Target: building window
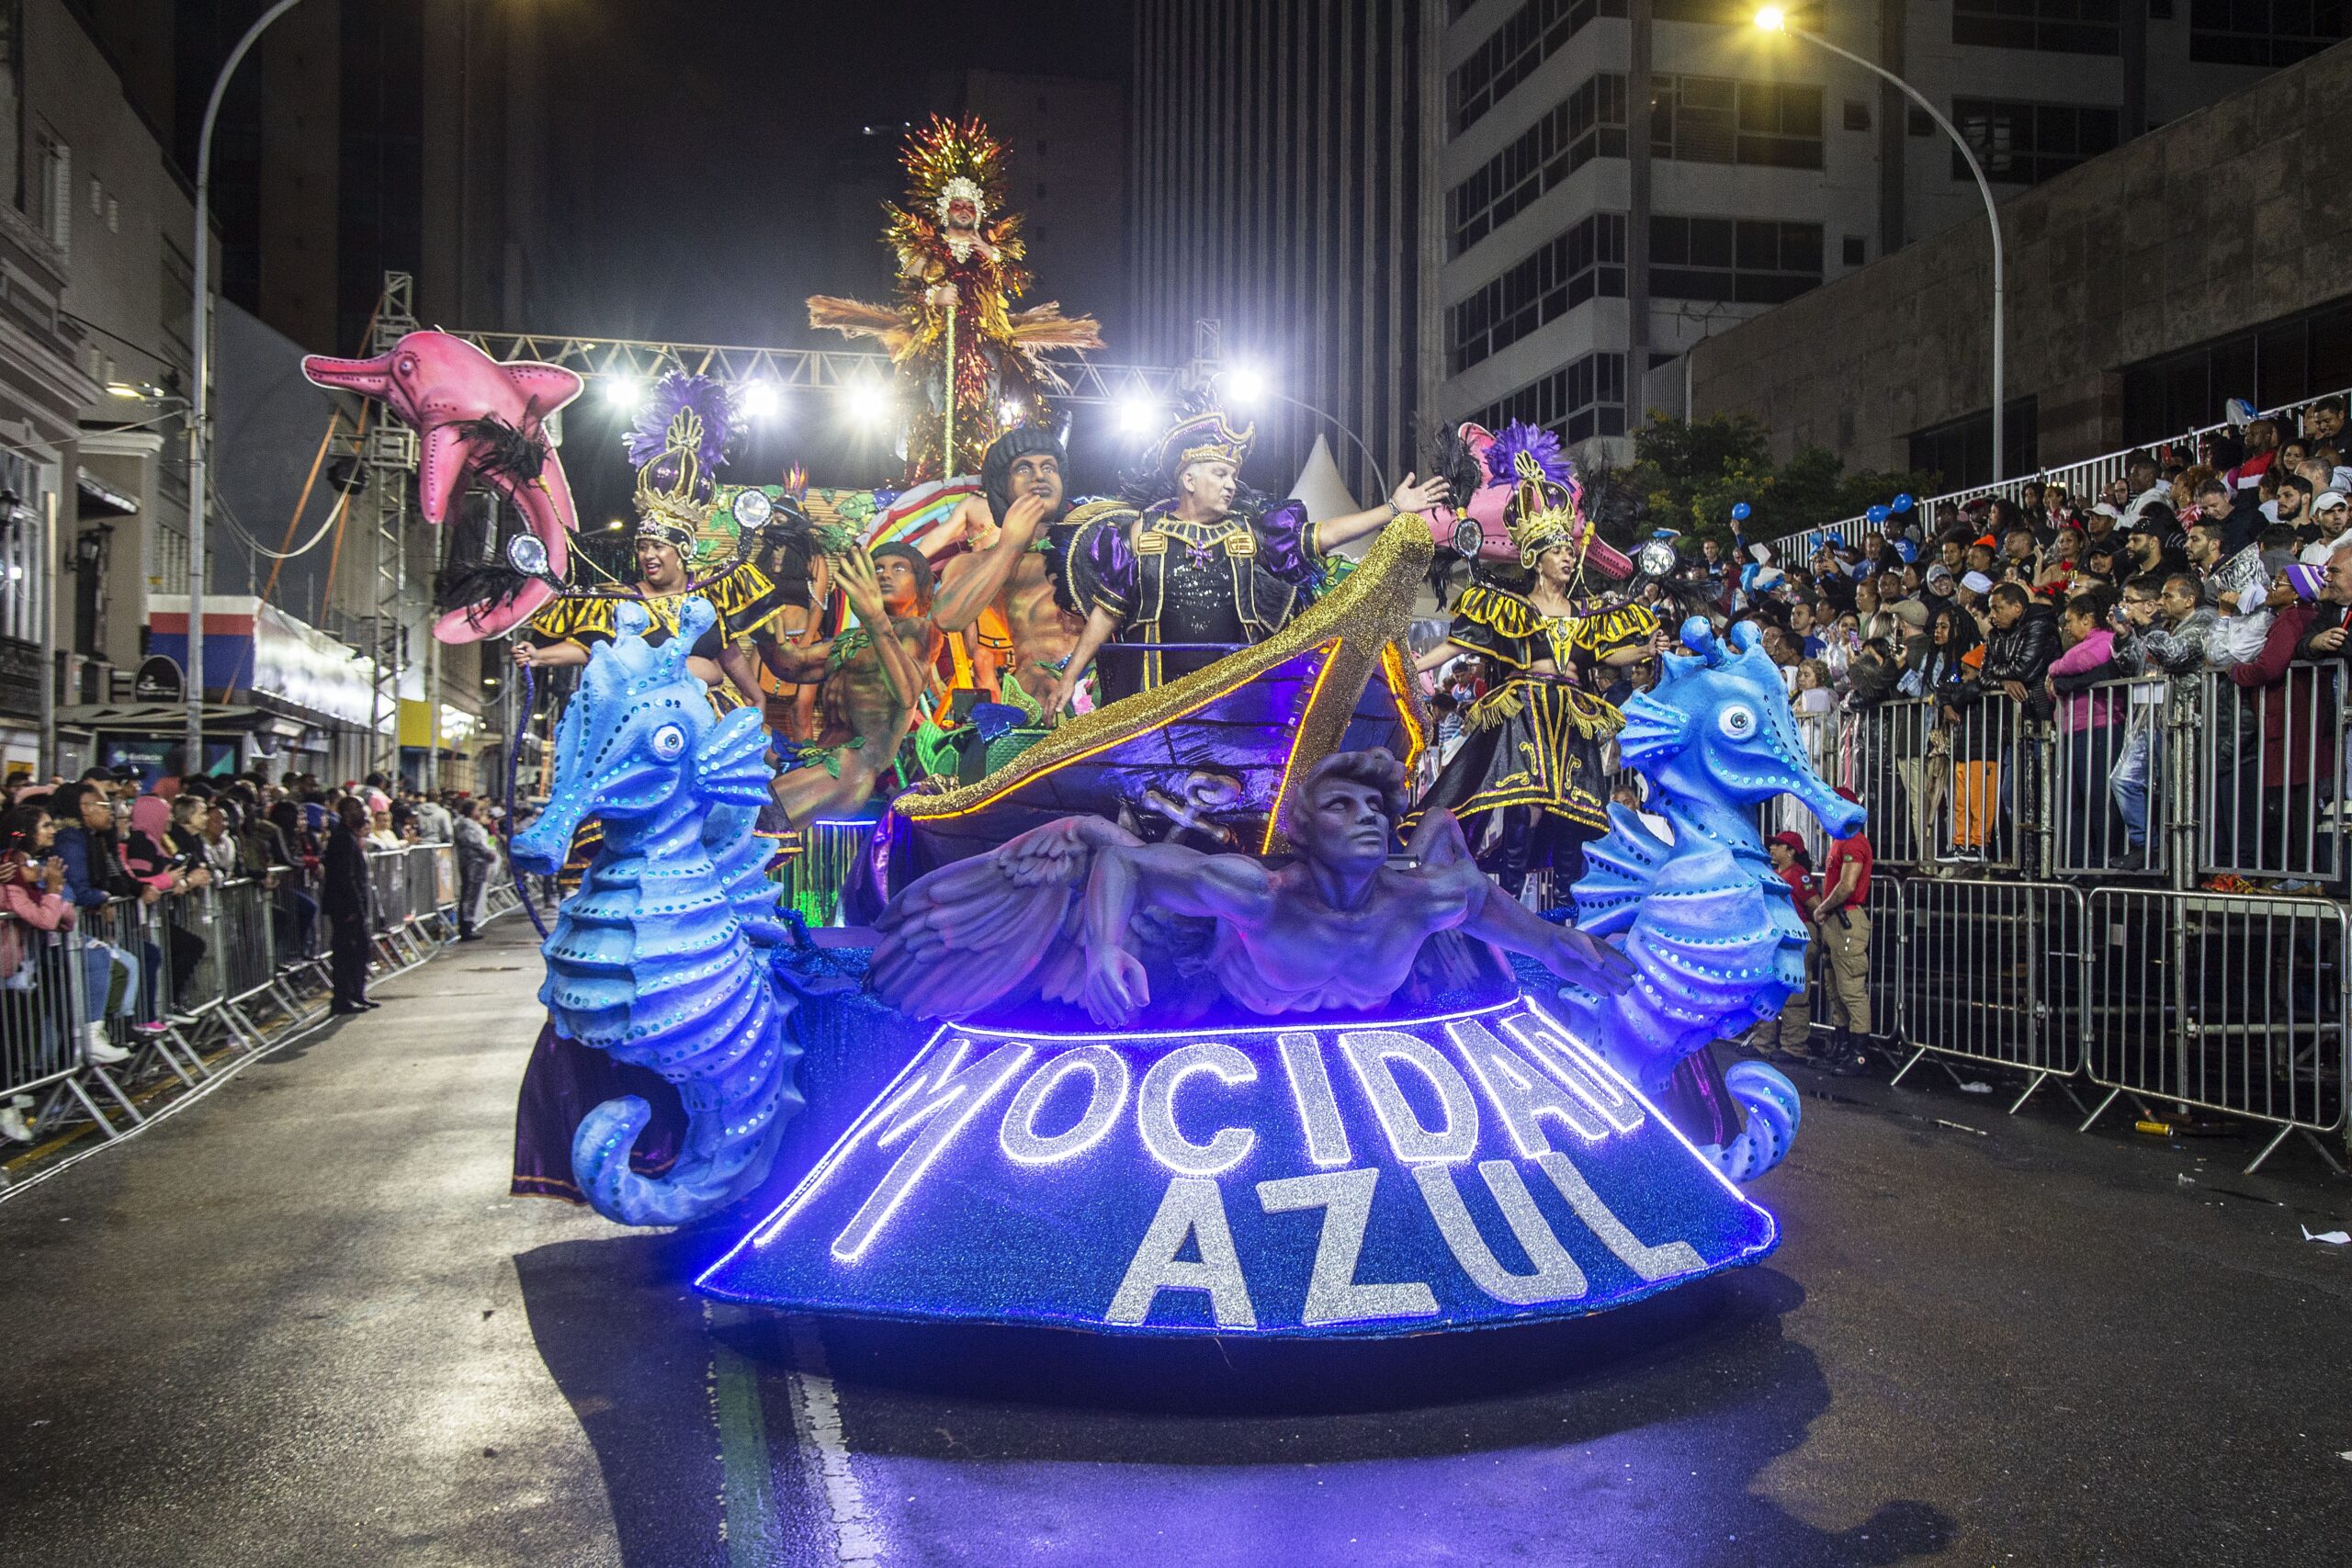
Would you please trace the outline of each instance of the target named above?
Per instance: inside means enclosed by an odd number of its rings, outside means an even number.
[[[1650,290],[1657,298],[1749,304],[1780,304],[1821,284],[1823,274],[1823,230],[1821,225],[1763,220],[1654,215],[1650,221]]]
[[[1867,243],[1865,236],[1843,236],[1842,244],[1842,264],[1849,266],[1860,266],[1867,263]]]
[[[2119,0],[1953,0],[1952,40],[1955,44],[2044,51],[2116,55],[2120,52]]]
[[[1811,169],[1823,168],[1823,92],[1817,87],[1665,73],[1655,76],[1650,121],[1653,156],[1681,161]]]
[[[1452,254],[1460,254],[1596,157],[1624,157],[1626,151],[1626,78],[1616,73],[1602,73],[1588,80],[1531,128],[1448,194]]]
[[[1597,297],[1623,298],[1625,293],[1626,219],[1623,214],[1598,213],[1582,220],[1456,305],[1449,311],[1449,374],[1455,374],[1484,360],[1585,301]]]
[[[2195,62],[2274,67],[2295,63],[2352,35],[2352,8],[2339,0],[2193,0],[2190,11],[2189,59]]]
[[[2352,302],[2338,302],[2122,369],[2123,441],[2135,446],[2176,436],[2214,422],[2227,399],[2243,396],[2265,409],[2281,407],[2352,387]]]
[[[73,217],[72,181],[72,157],[70,146],[44,127],[36,131],[32,142],[35,165],[31,177],[38,179],[36,222],[43,235],[62,251],[70,251]]]
[[[1982,485],[2039,469],[2037,400],[2031,396],[2009,400],[2004,437],[2003,461],[2008,474],[1996,475],[1992,472],[1990,412],[1985,411],[1912,434],[1908,438],[1908,468],[1915,472],[1939,476],[1939,488],[1950,490]]]
[[[1587,355],[1499,400],[1469,417],[1491,432],[1514,419],[1551,429],[1571,444],[1599,436],[1623,436],[1626,424],[1625,397],[1626,356],[1621,353],[1599,352]]]
[[[1472,126],[1572,37],[1598,17],[1625,17],[1627,0],[1529,0],[1483,41],[1449,77],[1449,112],[1456,135]]]
[[[1869,106],[1861,101],[1846,100],[1843,107],[1843,128],[1849,131],[1868,131],[1871,127],[1871,118]]]
[[[1957,127],[1982,164],[1988,179],[2031,185],[2051,177],[2119,145],[2120,115],[2117,109],[2069,105],[2031,104],[1955,98],[1951,114]],[[1952,178],[1963,181],[1973,178],[1957,149],[1952,153]]]

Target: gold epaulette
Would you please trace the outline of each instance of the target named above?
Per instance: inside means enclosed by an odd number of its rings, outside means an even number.
[[[1531,604],[1521,595],[1476,581],[1466,588],[1455,608],[1455,615],[1487,626],[1506,637],[1525,638],[1534,635],[1542,621]]]

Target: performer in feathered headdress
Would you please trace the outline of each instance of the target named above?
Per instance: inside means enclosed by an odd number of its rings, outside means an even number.
[[[898,260],[898,303],[888,308],[825,295],[808,299],[811,325],[880,340],[895,363],[919,385],[923,401],[908,436],[908,482],[977,472],[986,449],[1001,432],[1001,410],[1018,404],[1017,423],[1041,412],[1045,394],[1064,385],[1042,354],[1053,348],[1102,348],[1099,323],[1090,317],[1065,318],[1056,301],[1016,311],[1011,308],[1030,285],[1019,214],[1003,211],[1004,148],[977,118],[934,118],[910,136],[903,158],[910,176],[906,203],[888,205],[885,240]]]
[[[1646,608],[1632,603],[1611,606],[1588,594],[1588,576],[1623,577],[1623,559],[1611,551],[1605,571],[1589,557],[1595,533],[1582,513],[1580,486],[1555,434],[1515,421],[1496,436],[1484,456],[1487,483],[1511,487],[1505,515],[1525,586],[1508,586],[1499,573],[1481,572],[1458,601],[1448,640],[1419,662],[1425,672],[1468,653],[1489,660],[1501,675],[1466,716],[1463,743],[1407,818],[1408,826],[1433,808],[1452,810],[1476,841],[1482,831],[1469,821],[1490,810],[1506,812],[1498,878],[1516,897],[1531,866],[1552,863],[1558,886],[1570,885],[1581,871],[1581,843],[1609,830],[1602,745],[1623,727],[1623,716],[1604,694],[1620,678],[1613,672],[1651,657],[1658,626]]]
[[[713,686],[729,678],[746,703],[761,702],[753,651],[744,645],[799,632],[809,610],[810,545],[807,525],[786,502],[763,509],[761,527],[741,528],[740,502],[721,513],[716,472],[723,465],[733,422],[728,389],[710,378],[673,372],[657,382],[623,444],[637,472],[634,553],[639,579],[635,589],[568,594],[552,602],[533,619],[514,650],[517,665],[546,667],[586,664],[591,645],[614,636],[617,604],[626,597],[640,598],[653,622],[646,640],[656,647],[676,632],[679,606],[690,587],[719,612],[717,622],[698,638],[692,667]]]
[[[1407,475],[1385,506],[1310,524],[1299,500],[1267,508],[1269,498],[1242,485],[1239,476],[1255,443],[1255,424],[1237,424],[1221,406],[1196,397],[1180,413],[1128,482],[1126,501],[1091,503],[1074,512],[1064,575],[1068,597],[1089,619],[1046,707],[1056,717],[1072,699],[1087,667],[1107,642],[1204,645],[1181,651],[1145,650],[1104,660],[1100,680],[1105,698],[1124,697],[1206,666],[1233,647],[1263,641],[1319,590],[1327,576],[1325,555],[1408,513],[1421,513],[1449,497],[1444,480]]]

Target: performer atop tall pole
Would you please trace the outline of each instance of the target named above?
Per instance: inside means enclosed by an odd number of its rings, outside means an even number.
[[[919,386],[923,402],[906,436],[907,479],[911,483],[975,472],[1012,408],[1013,423],[1034,417],[1062,382],[1041,355],[1046,349],[1101,349],[1100,324],[1091,317],[1064,317],[1057,301],[1012,310],[1030,283],[1019,214],[1003,211],[1005,149],[977,118],[934,118],[909,137],[903,158],[910,177],[906,204],[888,204],[885,240],[897,259],[898,303],[889,307],[824,295],[808,299],[811,326],[879,340],[901,372]]]
[[[1159,441],[1148,464],[1128,480],[1126,502],[1101,502],[1078,509],[1067,570],[1069,598],[1088,612],[1087,623],[1046,704],[1048,717],[1060,716],[1100,649],[1114,641],[1148,645],[1134,655],[1105,661],[1101,676],[1105,699],[1122,698],[1208,665],[1230,647],[1262,642],[1318,591],[1327,577],[1327,553],[1382,527],[1396,516],[1442,503],[1451,493],[1444,479],[1407,475],[1384,506],[1310,524],[1298,500],[1270,506],[1270,498],[1241,484],[1239,475],[1254,446],[1255,425],[1236,426],[1222,408],[1201,400],[1182,413]],[[1196,645],[1163,651],[1162,644]]]

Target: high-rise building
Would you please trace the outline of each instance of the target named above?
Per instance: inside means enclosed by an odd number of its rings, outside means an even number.
[[[1875,76],[1794,37],[1758,29],[1750,0],[1428,0],[1443,83],[1432,109],[1440,148],[1430,254],[1440,259],[1435,351],[1444,365],[1434,412],[1445,418],[1532,418],[1622,460],[1647,407],[1682,413],[1684,350],[1709,334],[1953,224],[1984,220],[1973,178],[1932,118]],[[1952,121],[1982,160],[1997,197],[2024,190],[2156,125],[2223,97],[2345,36],[2344,8],[2173,0],[1865,0],[1836,4],[1791,5],[1790,19],[1903,76]],[[2009,449],[2030,463],[2030,419]]]
[[[1133,347],[1121,346],[1120,359],[1180,364],[1194,356],[1196,322],[1218,321],[1226,363],[1251,365],[1264,378],[1256,479],[1289,483],[1319,433],[1329,438],[1350,488],[1364,498],[1413,467],[1423,437],[1426,256],[1423,107],[1431,10],[1422,0],[1137,0],[1135,9],[1128,264]]]

